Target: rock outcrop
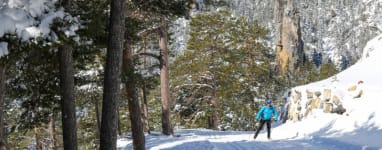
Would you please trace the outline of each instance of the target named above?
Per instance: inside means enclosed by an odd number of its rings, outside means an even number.
[[[297,9],[299,17],[301,30],[301,38],[304,42],[302,44],[307,58],[314,61],[317,64],[330,60],[338,65],[342,69],[349,67],[351,62],[354,62],[361,57],[363,48],[370,39],[382,33],[382,1],[378,0],[369,0],[365,1],[353,0],[338,0],[334,1],[314,0],[293,0]],[[280,15],[287,16],[289,14],[284,14],[288,9],[286,8],[287,2],[292,0],[258,0],[254,1],[248,0],[229,0],[227,2],[237,16],[244,16],[250,20],[257,21],[261,24],[268,27],[271,32],[272,40],[277,43],[268,43],[268,46],[273,48],[280,44],[277,39],[280,35],[280,18],[275,17]],[[284,3],[285,9],[279,6]],[[289,17],[293,18],[293,14]],[[280,50],[280,47],[275,48]],[[287,57],[282,59],[284,61]]]
[[[325,113],[331,113],[342,114],[346,112],[346,108],[343,107],[342,101],[341,97],[337,95],[339,93],[334,92],[334,90],[330,88],[322,88],[324,89],[312,91],[310,90],[305,91],[306,93],[304,94],[297,90],[292,90],[290,96],[284,98],[285,100],[284,110],[281,113],[287,118],[282,118],[279,120],[285,120],[298,121],[305,117],[309,116],[313,110],[321,110]],[[306,96],[306,98],[303,97]],[[352,93],[347,93],[350,94]]]
[[[297,68],[303,64],[304,56],[305,56],[303,48],[303,42],[301,38],[300,15],[299,11],[298,11],[296,2],[293,0],[286,0],[288,1],[280,0],[275,0],[275,6],[274,10],[275,14],[274,18],[276,27],[275,33],[276,53],[276,61],[280,67],[281,73],[285,75],[288,72],[294,72]]]

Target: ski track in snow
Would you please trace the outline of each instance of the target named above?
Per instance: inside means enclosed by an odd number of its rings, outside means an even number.
[[[256,140],[253,139],[254,131],[239,131],[235,132],[227,131],[195,130],[181,130],[176,132],[178,132],[178,136],[150,135],[146,136],[146,149],[151,150],[197,150],[195,149],[204,150],[249,150],[253,149],[260,150],[269,150],[292,149],[327,150],[375,150],[382,149],[379,147],[373,147],[363,146],[347,142],[341,142],[341,139],[335,138],[315,137],[315,136],[303,139],[296,139],[296,138],[269,140],[267,139],[265,129],[261,132]],[[130,143],[122,148],[118,148],[118,150],[132,150],[132,144]],[[238,132],[242,132],[239,135]],[[272,133],[276,135],[278,133]]]

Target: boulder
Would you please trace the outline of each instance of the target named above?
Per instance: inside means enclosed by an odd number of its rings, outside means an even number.
[[[320,91],[316,91],[314,94],[317,96],[315,97],[320,97],[321,96],[321,92]]]
[[[291,106],[288,112],[288,120],[294,120],[293,117],[296,112],[295,111]]]
[[[316,109],[320,107],[319,106],[321,101],[322,100],[318,97],[312,101],[311,106],[312,109]]]
[[[340,104],[340,100],[335,94],[332,99],[332,100],[335,105],[339,105]]]
[[[297,111],[301,111],[302,107],[300,103],[298,103],[297,106]]]
[[[327,113],[331,113],[333,110],[333,104],[331,103],[325,103],[324,106],[324,112]]]
[[[301,92],[295,91],[292,93],[293,102],[296,103],[300,100],[301,100]]]
[[[356,92],[356,95],[352,98],[360,98],[363,94],[363,90],[359,90],[357,94]]]
[[[305,110],[304,117],[306,117],[311,113],[312,109],[313,108],[309,107]]]
[[[313,92],[311,92],[307,90],[306,92],[307,94],[307,98],[309,99],[313,99]]]
[[[346,110],[341,104],[339,105],[335,108],[334,108],[332,112],[334,113],[341,114],[342,115],[345,111],[346,113]]]
[[[348,89],[348,91],[355,91],[357,89],[357,85],[352,85],[354,86],[350,86]]]
[[[295,122],[300,120],[299,117],[298,113],[294,113],[292,116],[292,120]]]
[[[311,104],[313,100],[313,98],[309,99],[308,99],[306,103],[306,108],[311,105]]]
[[[331,95],[331,90],[329,89],[324,89],[324,91],[323,100],[327,102],[330,101]]]

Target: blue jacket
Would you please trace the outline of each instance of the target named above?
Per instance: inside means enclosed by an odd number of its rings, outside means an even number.
[[[269,106],[262,106],[262,107],[257,114],[256,119],[258,120],[262,119],[263,120],[271,120],[272,114],[274,115],[274,120],[276,120],[277,122],[278,118],[278,114],[276,110],[273,106],[267,107]]]

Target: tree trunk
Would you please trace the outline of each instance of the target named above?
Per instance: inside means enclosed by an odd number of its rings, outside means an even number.
[[[127,92],[128,100],[128,105],[130,116],[132,131],[133,140],[133,144],[134,150],[144,150],[145,148],[145,138],[142,125],[141,114],[138,97],[136,89],[135,81],[134,76],[134,70],[133,53],[131,49],[126,49],[124,52],[123,56],[124,76],[126,80],[125,83]]]
[[[148,133],[149,134],[150,134],[150,130],[148,118],[148,110],[147,99],[146,92],[147,94],[146,87],[146,81],[143,81],[142,90],[142,102],[141,106],[142,112],[142,117],[143,131]]]
[[[212,108],[211,125],[212,129],[217,130],[218,130],[218,106],[217,95],[216,82],[213,76],[213,83],[214,81],[213,85],[212,94],[211,102]]]
[[[55,124],[55,118],[53,113],[50,117],[49,127],[50,131],[50,137],[51,141],[50,146],[50,150],[55,150],[57,149],[56,144],[56,139]]]
[[[5,69],[6,71],[5,65],[1,60],[0,63],[0,150],[6,150],[7,148],[7,143],[4,125],[4,119],[3,115],[4,109],[4,102],[5,84],[6,77],[5,74]]]
[[[101,127],[101,120],[100,122],[101,118],[100,120],[99,105],[99,99],[97,97],[93,97],[95,101],[95,109],[96,113],[95,111],[96,115],[96,123],[98,131],[98,133],[100,133]]]
[[[117,107],[117,114],[118,122],[117,127],[118,131],[118,135],[122,135],[121,125],[121,121],[120,116],[119,107]]]
[[[36,127],[34,129],[35,133],[34,131],[35,141],[35,149],[38,150],[42,150],[42,145],[40,141],[40,132],[39,134],[40,129]]]
[[[64,45],[59,48],[59,55],[60,83],[61,100],[62,118],[62,127],[63,133],[63,137],[64,149],[77,150],[76,116],[75,112],[74,91],[74,80],[73,55],[73,49],[68,42],[64,42]],[[63,6],[67,12],[70,12],[70,6],[71,0],[63,0]]]
[[[141,101],[142,108],[141,106],[142,112],[142,118],[143,130],[149,134],[150,134],[150,130],[148,118],[148,112],[147,97],[146,93],[147,93],[146,81],[144,80],[143,79],[143,83],[141,91],[142,93],[142,103]],[[143,52],[146,53],[146,37],[143,37]],[[146,56],[144,56],[143,61],[143,68],[146,68],[146,62],[147,64]]]
[[[162,24],[160,28],[159,29],[159,37],[160,57],[160,85],[161,93],[162,113],[162,133],[166,135],[172,135],[173,133],[171,125],[170,114],[170,107],[169,86],[169,69],[168,58],[167,37],[167,27],[166,23],[163,23],[165,19],[162,19]]]
[[[59,50],[60,76],[60,89],[62,98],[61,102],[62,116],[62,124],[63,134],[64,149],[76,150],[77,148],[76,120],[74,96],[74,78],[72,54],[73,48],[69,44],[65,43]]]
[[[117,132],[117,122],[118,120],[117,116],[118,100],[120,97],[120,85],[121,81],[120,77],[121,73],[122,55],[125,29],[125,24],[126,0],[112,0],[111,3],[110,21],[107,54],[105,71],[103,99],[102,112],[101,124],[100,145],[100,150],[116,150]]]

